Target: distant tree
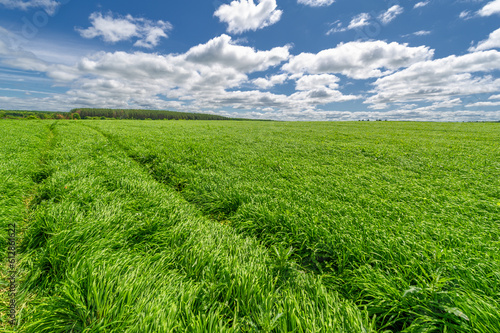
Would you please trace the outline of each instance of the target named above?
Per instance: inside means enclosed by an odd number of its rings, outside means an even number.
[[[94,109],[83,108],[79,109],[72,109],[70,113],[79,113],[82,119],[94,117],[104,117],[107,119],[145,119],[149,118],[153,120],[168,119],[205,120],[227,120],[231,118],[221,116],[205,114],[180,112],[161,110],[148,110],[126,109]]]
[[[0,119],[5,118],[6,114],[6,112],[4,111],[0,111]]]
[[[71,115],[72,119],[80,120],[81,118],[80,114],[79,114],[75,112],[76,113],[72,113]]]

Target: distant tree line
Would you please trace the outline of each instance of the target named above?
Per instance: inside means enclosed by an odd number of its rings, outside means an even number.
[[[0,110],[0,119],[73,119],[74,115],[70,113],[66,112],[41,111],[36,111],[14,110]]]
[[[252,119],[232,118],[216,115],[197,113],[191,113],[171,111],[155,110],[125,109],[105,109],[83,108],[76,108],[68,112],[40,111],[12,110],[0,110],[0,119],[97,119],[128,119],[151,120],[235,120],[250,120]]]
[[[164,119],[173,120],[177,120],[181,119],[186,120],[230,120],[231,118],[216,115],[197,113],[191,113],[171,111],[155,110],[125,109],[105,109],[83,108],[79,108],[77,109],[72,109],[71,113],[76,113],[83,119],[91,118],[95,119],[96,117],[100,118],[129,119],[139,119],[146,120],[144,119],[159,120]]]

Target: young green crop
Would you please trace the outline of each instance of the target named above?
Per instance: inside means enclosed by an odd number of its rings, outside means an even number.
[[[118,144],[80,122],[58,122],[52,129],[51,148],[43,162],[49,175],[42,178],[30,203],[27,229],[20,247],[20,266],[25,276],[21,285],[20,302],[22,308],[20,330],[26,332],[253,332],[372,332],[366,312],[359,310],[351,301],[341,300],[337,293],[325,287],[319,277],[305,272],[286,255],[277,263],[254,238],[241,236],[230,226],[207,219],[194,205],[187,203],[175,190],[156,181],[145,168],[129,157]]]
[[[0,279],[1,286],[0,301],[1,305],[0,314],[0,330],[7,330],[10,310],[10,298],[7,291],[11,286],[7,275],[10,270],[7,260],[8,246],[10,239],[8,235],[8,227],[11,223],[16,225],[16,243],[19,239],[25,226],[26,204],[35,185],[34,181],[37,177],[37,173],[41,168],[41,155],[47,144],[46,139],[49,132],[48,125],[40,122],[24,122],[9,120],[3,120],[0,129],[0,137],[2,141],[0,149],[0,260],[2,268]],[[15,284],[19,283],[17,275]]]
[[[274,262],[280,262],[280,254],[274,254],[274,247],[286,254],[291,247],[290,257],[306,270],[316,274],[330,290],[336,290],[368,311],[379,330],[414,332],[421,331],[489,332],[500,331],[500,252],[499,248],[500,212],[500,133],[498,124],[382,123],[223,123],[193,122],[178,124],[121,122],[112,124],[92,123],[127,151],[128,155],[147,168],[154,178],[176,190],[213,220],[232,226],[238,233],[255,238],[268,248]]]
[[[500,219],[500,132],[497,124],[415,123],[349,123],[203,122],[84,121],[78,122],[4,121],[0,132],[12,144],[0,148],[3,199],[14,204],[2,216],[16,218],[23,226],[19,249],[19,330],[29,332],[105,331],[114,332],[311,332],[500,332]]]

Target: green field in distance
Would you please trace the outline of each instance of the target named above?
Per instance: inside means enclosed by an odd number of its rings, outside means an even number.
[[[17,222],[17,330],[24,332],[485,332],[500,332],[500,123],[328,122],[155,121],[41,120],[1,120],[0,125],[0,223],[1,261],[7,267],[8,223]],[[1,292],[0,331],[12,332],[8,322],[8,294]],[[7,273],[2,273],[2,291],[8,288]]]

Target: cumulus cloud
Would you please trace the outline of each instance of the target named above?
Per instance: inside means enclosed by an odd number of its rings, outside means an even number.
[[[289,62],[283,65],[283,70],[292,73],[327,74],[338,73],[357,79],[364,79],[372,77],[378,77],[389,74],[401,67],[406,67],[412,64],[432,58],[434,51],[425,46],[415,47],[410,47],[406,44],[400,44],[395,42],[389,43],[382,41],[370,41],[368,42],[351,42],[339,45],[335,48],[323,50],[316,54],[310,53],[302,53],[291,58]]]
[[[254,0],[236,0],[228,4],[223,4],[215,11],[214,16],[218,17],[220,21],[228,24],[227,32],[235,34],[240,34],[246,31],[255,31],[277,23],[281,19],[282,11],[277,8],[276,0],[259,0],[259,2],[256,6]]]
[[[500,0],[493,0],[485,5],[482,9],[481,9],[476,13],[480,16],[490,16],[496,14],[500,14]]]
[[[25,52],[11,50],[0,38],[0,47],[3,63],[15,68],[31,71],[45,72],[48,77],[71,80],[71,89],[65,94],[54,96],[60,102],[58,98],[65,99],[65,105],[84,106],[159,108],[183,109],[189,111],[204,110],[229,106],[236,108],[263,108],[273,106],[283,108],[306,108],[324,102],[313,98],[309,100],[256,91],[248,92],[229,91],[250,82],[247,74],[266,70],[281,63],[289,58],[289,45],[262,51],[246,46],[238,45],[227,35],[222,35],[202,44],[193,47],[184,54],[167,54],[163,55],[140,52],[100,52],[83,58],[71,67],[43,62]],[[270,81],[276,83],[285,81],[288,75],[271,77]],[[334,96],[329,99],[345,99],[340,92]],[[43,105],[48,105],[48,101],[44,100]]]
[[[37,108],[59,110],[71,107],[140,108],[184,110],[194,112],[215,112],[229,116],[287,120],[347,120],[368,119],[431,120],[500,120],[500,111],[484,111],[494,109],[500,98],[500,81],[489,72],[500,70],[500,52],[495,50],[479,51],[465,55],[432,60],[434,51],[425,46],[413,47],[403,44],[378,41],[348,43],[316,53],[303,53],[291,57],[289,45],[262,50],[244,45],[224,34],[196,46],[181,54],[165,54],[138,52],[100,52],[81,58],[72,66],[39,60],[35,54],[11,46],[4,29],[0,28],[0,63],[8,68],[36,72],[37,77],[43,77],[47,86],[55,82],[69,90],[65,93],[55,93],[45,97],[30,96],[22,99],[0,97],[3,107],[18,109],[30,109]],[[369,97],[342,92],[345,78],[337,74],[356,79],[376,78],[371,92],[361,92]],[[363,99],[373,111],[334,111],[338,107],[330,104]],[[286,82],[291,86],[295,83],[295,91],[286,94],[261,91]],[[487,93],[492,97],[484,102],[479,99],[468,100],[466,96]],[[475,106],[475,111],[463,109]],[[235,112],[224,112],[226,108]]]
[[[254,90],[250,91],[234,90],[240,89],[243,84],[250,82],[262,87],[283,83],[288,77],[287,73],[249,81],[247,74],[266,70],[281,63],[289,57],[288,46],[274,48],[267,51],[258,51],[250,47],[234,44],[229,36],[223,35],[192,48],[183,54],[173,55],[160,55],[137,52],[132,54],[123,52],[105,53],[96,54],[93,58],[85,58],[77,65],[83,75],[93,74],[96,78],[89,81],[73,92],[81,98],[90,99],[92,95],[101,94],[93,97],[98,100],[105,98],[114,99],[115,95],[102,95],[107,92],[124,96],[160,95],[189,102],[189,106],[184,105],[184,109],[194,108],[199,109],[230,107],[238,109],[262,109],[266,108],[289,109],[308,109],[331,102],[355,99],[360,97],[343,94],[337,90],[332,79],[329,85],[319,85],[307,91],[301,91],[290,96]],[[125,81],[129,91],[121,86]]]
[[[163,55],[140,52],[100,52],[88,57],[83,57],[74,67],[58,67],[54,65],[38,63],[21,64],[19,59],[13,66],[45,72],[49,76],[63,75],[65,72],[72,76],[71,88],[67,93],[54,96],[50,99],[38,100],[39,105],[54,106],[58,103],[76,106],[126,107],[183,109],[187,111],[216,110],[227,107],[255,112],[301,112],[307,110],[313,112],[319,106],[334,102],[341,102],[362,98],[354,95],[345,95],[337,89],[339,78],[332,75],[297,75],[292,78],[287,72],[251,80],[247,77],[250,73],[263,72],[289,59],[289,46],[278,47],[268,50],[257,50],[247,46],[237,45],[228,35],[222,35],[202,44],[193,47],[184,54],[167,54]],[[296,92],[288,95],[256,90],[241,90],[250,83],[262,88],[267,88],[290,80],[296,80]]]
[[[387,24],[394,20],[398,15],[402,14],[404,10],[403,9],[402,7],[398,5],[393,5],[395,6],[390,7],[387,11],[378,16],[379,20],[384,24]]]
[[[369,97],[365,102],[375,105],[391,103],[404,103],[418,101],[442,101],[454,96],[461,96],[484,93],[492,93],[500,91],[500,79],[496,79],[490,75],[473,75],[473,73],[487,73],[500,69],[500,52],[492,50],[472,53],[461,56],[454,55],[444,58],[416,63],[407,68],[388,76],[377,79],[374,84],[373,96]]]
[[[278,75],[274,75],[268,78],[266,77],[260,77],[253,80],[252,81],[253,84],[262,89],[268,89],[272,87],[277,85],[282,84],[288,79],[288,74],[280,74]]]
[[[316,7],[327,6],[331,5],[335,0],[298,0],[298,3],[301,4],[307,5],[312,7]]]
[[[221,35],[204,44],[193,47],[186,53],[186,59],[191,62],[210,66],[217,65],[221,67],[231,67],[244,72],[248,72],[261,71],[278,64],[288,59],[290,46],[277,47],[267,51],[256,51],[253,48],[234,44],[230,36],[226,35]]]
[[[302,77],[296,81],[296,90],[312,90],[324,88],[326,87],[330,89],[337,89],[338,87],[339,78],[333,75],[327,74],[321,74],[317,75],[306,75]]]
[[[49,15],[53,15],[58,7],[60,6],[60,3],[54,0],[30,0],[26,1],[18,0],[0,0],[0,4],[10,9],[14,9],[27,10],[33,8],[43,8]]]
[[[486,50],[494,48],[500,48],[500,28],[490,33],[488,39],[479,42],[477,46],[469,48],[469,51],[473,52],[475,51],[479,51]]]
[[[361,98],[361,96],[351,95],[344,95],[338,90],[339,86],[338,82],[341,80],[337,77],[329,74],[319,74],[317,75],[305,75],[299,78],[296,82],[296,92],[289,97],[295,101],[308,101],[309,106],[310,105],[318,104],[317,105],[353,100]]]
[[[92,26],[86,29],[77,29],[81,36],[88,39],[93,38],[100,37],[106,42],[113,43],[130,40],[133,38],[137,39],[134,46],[148,48],[152,48],[158,45],[161,38],[168,38],[167,33],[172,29],[172,25],[168,22],[160,20],[156,22],[142,18],[135,18],[130,15],[114,17],[111,13],[104,16],[100,13],[95,12],[91,14],[89,18],[91,22]]]
[[[429,1],[422,1],[420,2],[419,2],[414,5],[414,9],[423,7],[429,4]]]

